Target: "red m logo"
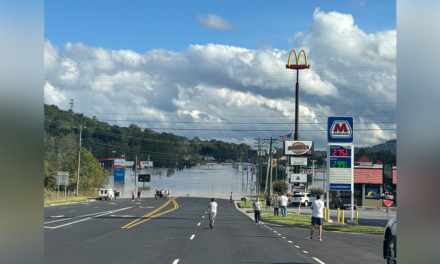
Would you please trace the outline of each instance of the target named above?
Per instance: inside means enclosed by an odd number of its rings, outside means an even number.
[[[333,133],[334,132],[348,132],[348,130],[346,124],[347,123],[342,123],[342,126],[340,123],[336,123],[334,129]]]

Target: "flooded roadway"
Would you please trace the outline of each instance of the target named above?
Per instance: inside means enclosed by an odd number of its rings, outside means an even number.
[[[142,197],[153,197],[155,189],[170,189],[172,196],[185,196],[206,197],[229,198],[231,191],[235,198],[251,193],[250,186],[250,182],[255,181],[255,177],[249,169],[248,175],[246,170],[238,169],[234,169],[230,163],[220,164],[214,163],[213,166],[205,164],[200,166],[182,170],[181,171],[175,170],[174,174],[167,176],[166,169],[149,169],[155,173],[151,177],[151,181],[144,184],[140,183],[135,184],[135,173],[130,169],[126,170],[125,182],[114,182],[112,177],[109,178],[109,183],[107,187],[112,187],[122,192],[122,198],[131,197],[132,192],[138,189],[142,190]],[[143,170],[142,173],[147,173],[147,170]],[[247,166],[250,169],[251,165]]]

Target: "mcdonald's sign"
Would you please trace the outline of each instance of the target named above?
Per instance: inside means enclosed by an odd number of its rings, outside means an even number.
[[[286,69],[308,69],[310,68],[310,64],[308,64],[307,57],[307,56],[304,50],[301,50],[297,56],[297,54],[295,50],[292,50],[289,55],[288,60],[288,62],[286,66]],[[304,53],[305,63],[306,64],[301,65],[300,66],[299,61],[302,53],[303,55]],[[296,64],[292,65],[291,64],[291,58],[293,52],[295,56],[295,60]]]

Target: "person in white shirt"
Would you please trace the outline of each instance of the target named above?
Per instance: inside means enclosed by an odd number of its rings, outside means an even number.
[[[168,195],[168,191],[166,188],[164,191],[164,198],[166,199]]]
[[[311,231],[310,236],[306,239],[311,240],[314,232],[315,226],[316,225],[320,226],[319,227],[319,234],[318,241],[322,241],[321,236],[322,234],[323,216],[324,202],[320,200],[321,196],[321,195],[317,194],[316,197],[317,199],[313,202],[311,207],[312,213],[311,227]]]
[[[256,198],[256,202],[253,203],[252,207],[254,211],[254,216],[256,224],[256,225],[260,225],[260,217],[262,206],[261,201],[260,203],[259,198]]]
[[[282,215],[282,217],[287,217],[287,208],[288,198],[283,194],[279,199],[280,206]]]
[[[210,202],[207,209],[210,211],[208,211],[209,215],[209,220],[210,224],[209,225],[211,229],[213,228],[216,215],[217,211],[218,204],[215,202],[215,198],[211,198],[211,204]]]

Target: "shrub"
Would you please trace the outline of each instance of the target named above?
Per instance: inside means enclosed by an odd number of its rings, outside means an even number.
[[[315,196],[319,194],[319,195],[323,195],[324,194],[324,190],[322,188],[318,187],[312,187],[308,189],[308,192],[311,194]]]

